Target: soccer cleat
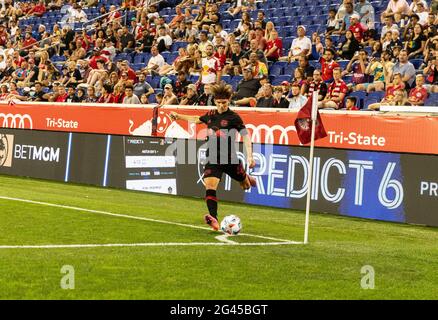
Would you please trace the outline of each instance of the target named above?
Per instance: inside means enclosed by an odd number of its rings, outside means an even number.
[[[208,214],[204,216],[205,221],[214,231],[218,231],[219,229],[219,224],[217,219],[209,214]]]

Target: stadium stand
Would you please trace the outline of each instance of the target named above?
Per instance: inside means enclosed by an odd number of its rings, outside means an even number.
[[[342,89],[341,98],[356,96],[361,109],[367,109],[368,104],[389,101],[384,86],[367,86],[366,91],[355,91],[357,84],[374,82],[391,83],[393,74],[400,71],[404,77],[406,94],[410,97],[413,89],[424,87],[428,94],[417,99],[409,98],[409,104],[436,106],[438,50],[437,21],[437,0],[427,1],[428,14],[417,14],[415,6],[406,14],[396,18],[389,31],[393,37],[386,39],[382,31],[387,30],[393,18],[386,18],[389,0],[317,0],[310,3],[299,0],[249,0],[243,1],[227,0],[219,1],[167,0],[163,1],[147,0],[133,1],[119,0],[78,2],[74,0],[49,2],[23,0],[12,3],[7,1],[0,12],[0,83],[2,90],[0,100],[89,102],[106,103],[102,93],[105,84],[110,84],[114,96],[111,101],[122,104],[124,88],[128,81],[137,85],[139,73],[146,74],[146,83],[155,89],[155,93],[140,100],[145,103],[157,103],[156,94],[169,82],[175,87],[178,80],[176,74],[181,71],[188,75],[189,83],[195,83],[201,92],[205,85],[213,83],[219,78],[237,89],[244,68],[250,67],[262,86],[256,98],[263,96],[264,84],[269,82],[274,86],[284,86],[286,98],[292,98],[289,84],[298,82],[302,90],[301,94],[309,95],[314,69],[321,70],[323,80],[330,85],[334,68],[340,67],[347,90]],[[60,86],[77,88],[91,86],[96,88],[98,99],[63,97],[58,91]],[[303,56],[307,57],[310,67],[301,68],[298,59]],[[424,84],[416,82],[415,75],[424,74]],[[42,84],[44,94],[35,91],[35,83]],[[331,49],[334,55],[333,60],[326,58],[327,49]],[[213,45],[212,56],[207,55],[207,46]],[[342,59],[350,49],[353,59]],[[278,31],[278,39],[272,40],[272,30]],[[176,15],[176,6],[186,9]],[[366,51],[366,58],[359,54],[360,50]],[[239,5],[238,15],[232,12]],[[237,43],[240,53],[232,47]],[[407,59],[398,58],[406,52]]]

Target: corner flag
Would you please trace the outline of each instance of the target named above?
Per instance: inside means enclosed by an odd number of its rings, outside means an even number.
[[[297,133],[299,139],[302,144],[307,144],[311,142],[312,122],[312,106],[316,112],[315,131],[315,140],[323,138],[327,136],[327,134],[323,125],[317,106],[317,100],[313,102],[313,97],[315,94],[317,98],[317,93],[315,93],[309,97],[307,102],[300,110],[295,121],[295,125]]]

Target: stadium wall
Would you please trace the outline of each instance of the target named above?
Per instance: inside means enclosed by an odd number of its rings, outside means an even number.
[[[204,194],[201,176],[205,152],[204,142],[200,140],[178,139],[179,148],[174,148],[173,154],[165,151],[177,141],[172,138],[146,137],[68,132],[13,129],[0,129],[0,174],[22,176],[150,192],[199,197]],[[315,172],[313,176],[312,210],[348,216],[397,222],[438,226],[438,170],[438,158],[436,154],[419,154],[326,148],[318,147],[314,162]],[[219,195],[220,199],[258,205],[263,205],[301,210],[305,208],[305,184],[308,167],[308,147],[273,144],[254,144],[254,155],[259,165],[253,174],[258,180],[258,186],[250,192],[244,192],[227,177],[222,180]],[[187,145],[195,142],[196,160],[192,165],[176,162],[179,150],[186,150]],[[240,152],[239,157],[244,161],[244,154]]]

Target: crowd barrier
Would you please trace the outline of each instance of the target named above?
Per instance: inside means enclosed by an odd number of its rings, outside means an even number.
[[[126,189],[188,196],[203,197],[204,193],[201,176],[205,157],[204,126],[169,121],[168,113],[173,110],[183,113],[201,114],[206,111],[187,107],[168,107],[155,110],[151,107],[132,107],[85,105],[16,104],[12,105],[0,105],[0,164],[0,173]],[[322,120],[330,136],[317,142],[312,180],[312,210],[349,216],[397,222],[438,226],[438,118],[428,115],[387,115],[375,113],[322,112]],[[307,147],[300,146],[293,125],[296,112],[288,111],[239,109],[239,113],[247,124],[252,134],[257,165],[253,173],[259,185],[249,192],[244,192],[227,177],[222,180],[219,195],[220,199],[253,204],[295,209],[305,209],[306,184],[309,165]],[[195,142],[195,162],[186,164],[177,161],[178,153]],[[239,151],[239,156],[245,163],[245,155]]]

